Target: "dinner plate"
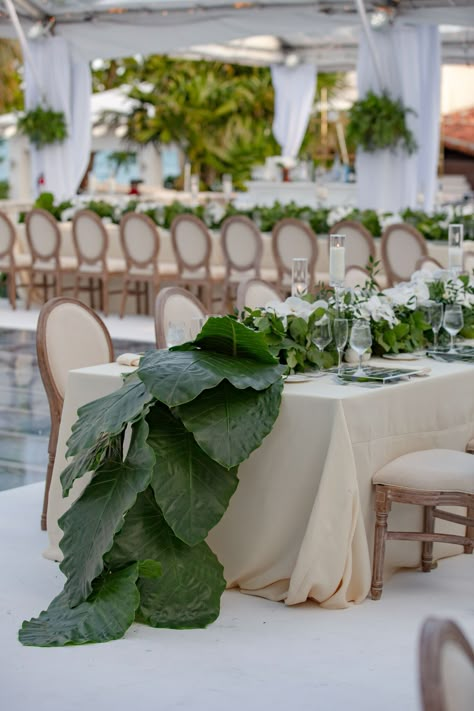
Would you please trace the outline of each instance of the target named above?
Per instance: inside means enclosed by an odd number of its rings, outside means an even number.
[[[424,353],[399,353],[397,354],[383,354],[382,356],[384,359],[400,361],[413,361],[418,360],[426,356]]]

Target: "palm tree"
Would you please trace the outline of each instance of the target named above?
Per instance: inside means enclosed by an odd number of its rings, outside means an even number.
[[[19,44],[16,40],[4,39],[0,39],[0,113],[6,113],[10,111],[22,109],[23,105],[23,94],[21,88],[21,78],[19,72],[22,61]]]

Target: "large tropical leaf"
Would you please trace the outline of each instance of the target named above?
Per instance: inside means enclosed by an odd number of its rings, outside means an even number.
[[[127,423],[132,423],[140,417],[145,406],[152,398],[141,381],[134,379],[124,385],[119,389],[106,396],[91,402],[78,409],[78,419],[72,428],[72,433],[67,442],[68,447],[67,456],[73,456],[93,446],[101,435],[105,433],[111,435],[117,435],[124,429]]]
[[[118,450],[122,448],[122,437],[102,435],[90,448],[74,457],[61,474],[60,478],[62,486],[63,496],[67,496],[75,480],[83,476],[90,471],[95,472],[99,467],[104,457],[109,456],[116,458],[119,456]],[[113,451],[117,448],[117,452]]]
[[[237,388],[252,388],[256,390],[263,390],[281,378],[284,367],[265,363],[245,358],[199,350],[190,349],[179,351],[149,351],[142,359],[137,373],[153,396],[170,407],[177,406],[192,400],[205,390],[213,388],[225,379]]]
[[[252,389],[238,390],[225,381],[214,389],[205,391],[196,399],[177,408],[178,414],[187,430],[192,432],[197,443],[214,461],[227,468],[238,466],[243,461],[256,449],[260,446],[263,439],[271,430],[278,415],[283,387],[283,382],[279,380],[264,391],[256,391]]]
[[[193,343],[201,349],[223,354],[237,358],[243,358],[274,365],[278,363],[277,359],[268,351],[268,347],[264,337],[261,333],[249,328],[231,317],[212,317],[207,320],[198,336]],[[183,347],[177,346],[175,350],[179,350]]]
[[[153,559],[161,562],[162,576],[157,580],[139,578],[139,587],[141,600],[137,615],[138,620],[156,627],[165,627],[181,629],[203,627],[211,623],[219,616],[220,598],[225,587],[222,566],[204,541],[190,548],[177,538],[167,524],[154,498],[153,491],[149,489],[138,496],[136,504],[126,515],[125,524],[115,540],[113,548],[107,555],[107,563],[114,567],[124,566],[137,559]]]
[[[63,646],[73,644],[83,644],[91,642],[104,642],[121,638],[134,620],[140,597],[137,587],[138,565],[134,563],[126,568],[100,577],[94,584],[92,596],[71,610],[67,594],[64,590],[53,600],[46,611],[41,612],[38,617],[24,622],[19,633],[19,639],[22,644],[28,646]]]
[[[197,444],[192,434],[187,431],[179,420],[166,408],[157,404],[150,412],[147,419],[151,431],[147,440],[155,455],[155,462],[151,483],[158,503],[168,524],[176,536],[192,547],[202,541],[221,518],[228,506],[229,501],[238,484],[236,468],[228,470],[208,457]]]
[[[133,426],[132,440],[126,459],[122,461],[121,453],[116,451],[115,457],[107,460],[99,469],[81,496],[61,518],[58,523],[65,533],[59,545],[65,556],[60,566],[67,579],[64,590],[68,597],[70,606],[73,607],[87,599],[92,589],[92,582],[103,570],[103,555],[111,548],[114,536],[122,527],[125,513],[134,505],[138,493],[146,489],[150,482],[154,463],[153,452],[146,442],[148,431],[148,424],[142,419]]]

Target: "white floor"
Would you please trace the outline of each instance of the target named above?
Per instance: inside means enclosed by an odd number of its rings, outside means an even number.
[[[278,711],[343,711],[413,711],[420,709],[417,685],[417,639],[421,623],[429,614],[456,619],[474,643],[474,556],[461,555],[440,562],[438,569],[429,574],[413,571],[400,572],[389,581],[380,602],[369,601],[346,610],[325,610],[312,603],[291,608],[233,591],[224,594],[221,615],[208,629],[189,631],[157,630],[134,624],[123,640],[100,645],[54,649],[24,648],[17,642],[17,632],[22,620],[38,614],[62,588],[62,576],[54,564],[40,557],[47,536],[38,529],[43,487],[37,484],[0,493],[0,708],[4,711],[82,711],[100,709],[106,711],[176,710],[231,711],[239,709]]]
[[[121,320],[116,313],[104,318],[100,313],[113,339],[123,339],[148,343],[155,343],[154,323],[152,316],[134,315],[126,315]],[[0,299],[0,328],[8,328],[35,331],[39,314],[39,307],[32,307],[30,311],[18,307],[14,312],[6,299]]]

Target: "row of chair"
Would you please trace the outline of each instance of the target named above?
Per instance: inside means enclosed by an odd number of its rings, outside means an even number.
[[[212,311],[214,285],[223,287],[224,309],[232,306],[238,284],[244,279],[252,277],[261,278],[275,285],[281,294],[290,291],[292,260],[294,256],[307,257],[310,277],[327,284],[328,273],[315,273],[318,256],[318,240],[309,226],[300,220],[287,217],[275,225],[272,234],[272,248],[276,268],[262,268],[263,243],[261,234],[256,225],[245,216],[232,216],[222,224],[221,239],[224,266],[211,265],[212,238],[205,224],[195,216],[186,214],[176,217],[170,229],[175,262],[164,262],[159,259],[160,237],[158,228],[148,216],[138,213],[127,213],[120,222],[120,236],[123,258],[108,257],[108,233],[101,219],[93,212],[86,210],[77,212],[73,220],[73,238],[76,257],[60,255],[61,237],[56,220],[46,211],[35,209],[26,215],[26,233],[30,254],[17,254],[15,248],[15,229],[7,216],[0,212],[0,269],[8,275],[8,292],[11,304],[15,308],[17,274],[27,272],[27,307],[29,307],[35,288],[42,287],[45,301],[51,288],[56,296],[63,294],[62,276],[66,273],[73,274],[75,298],[85,290],[89,292],[92,306],[97,292],[101,309],[108,314],[109,277],[120,275],[123,281],[120,315],[124,314],[129,294],[135,295],[139,312],[143,296],[147,312],[149,286],[153,301],[162,283],[196,288],[207,308]],[[428,256],[425,240],[412,226],[399,224],[387,227],[382,238],[381,251],[386,277],[378,276],[380,287],[408,279],[420,262],[431,262],[431,266],[441,266]],[[365,269],[370,257],[375,258],[375,244],[371,235],[359,222],[344,221],[333,226],[331,233],[346,233],[346,266],[353,271],[351,277],[360,281],[367,273]]]

